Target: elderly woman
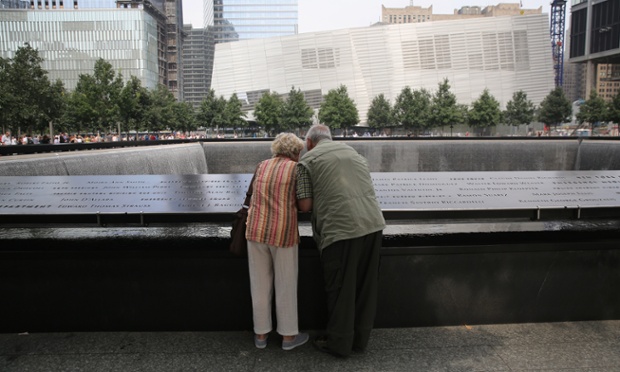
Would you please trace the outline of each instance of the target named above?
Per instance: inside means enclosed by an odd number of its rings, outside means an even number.
[[[253,193],[248,212],[246,235],[248,242],[248,255],[255,338],[255,347],[260,348],[266,347],[268,334],[272,331],[271,303],[275,288],[277,331],[283,338],[282,349],[291,350],[306,343],[309,337],[307,333],[298,333],[297,298],[298,260],[298,250],[299,236],[297,220],[296,194],[296,165],[304,145],[303,141],[293,134],[283,133],[277,136],[271,146],[273,157],[260,163],[257,168],[253,188]]]

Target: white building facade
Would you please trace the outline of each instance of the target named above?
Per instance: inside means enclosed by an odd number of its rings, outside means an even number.
[[[301,34],[292,36],[234,42],[216,45],[212,86],[217,94],[229,98],[234,92],[241,98],[249,99],[247,108],[254,104],[262,93],[269,90],[285,95],[293,86],[302,90],[311,106],[317,109],[323,95],[342,84],[346,86],[359,111],[361,125],[365,125],[367,112],[373,98],[382,93],[392,102],[406,85],[414,89],[424,88],[435,93],[440,82],[447,78],[459,103],[469,104],[478,98],[486,87],[504,108],[516,90],[523,90],[536,105],[554,88],[551,46],[549,40],[549,22],[547,14],[408,24],[388,25]]]

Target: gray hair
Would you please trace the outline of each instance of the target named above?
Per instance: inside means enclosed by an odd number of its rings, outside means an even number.
[[[304,142],[298,137],[294,134],[290,133],[279,133],[276,137],[272,143],[271,147],[271,151],[273,156],[283,155],[291,159],[295,159],[300,153],[304,147]]]
[[[326,125],[320,124],[314,124],[308,131],[306,135],[306,139],[309,139],[312,143],[316,145],[322,140],[326,139],[331,140],[332,138],[330,130]]]

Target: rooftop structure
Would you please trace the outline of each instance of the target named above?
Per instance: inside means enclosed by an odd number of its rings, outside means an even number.
[[[426,8],[411,5],[403,8],[387,8],[382,5],[382,22],[391,24],[410,23],[415,23],[437,21],[458,20],[487,17],[508,16],[542,14],[542,7],[535,9],[522,9],[519,3],[501,3],[499,4],[482,8],[479,6],[465,6],[460,9],[455,9],[453,14],[434,14],[432,6]]]

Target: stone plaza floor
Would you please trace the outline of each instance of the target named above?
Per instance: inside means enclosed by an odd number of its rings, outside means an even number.
[[[348,358],[339,358],[319,352],[309,343],[291,351],[281,350],[281,338],[272,332],[267,349],[255,349],[251,332],[119,332],[0,334],[0,371],[85,371],[89,372],[110,371],[333,371],[341,372],[350,371],[570,371],[599,372],[620,371],[620,320],[575,322],[460,326],[383,329],[374,329],[368,351],[363,354],[355,354]],[[310,331],[313,337],[318,331]]]

